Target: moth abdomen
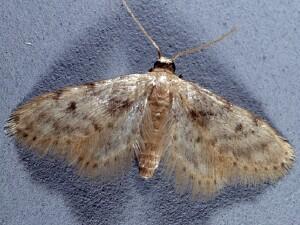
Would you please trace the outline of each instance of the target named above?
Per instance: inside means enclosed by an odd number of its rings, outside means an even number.
[[[148,111],[144,117],[142,123],[142,136],[144,147],[139,154],[139,172],[141,176],[145,178],[149,178],[153,176],[155,170],[158,166],[162,153],[164,146],[165,137],[168,132],[167,127],[168,121],[170,117],[170,111],[172,104],[172,94],[170,91],[170,89],[166,83],[161,82],[161,77],[165,77],[158,73],[154,75],[158,76],[158,82],[153,88],[147,100],[147,105]]]
[[[154,153],[156,152],[150,153],[152,152],[144,152],[146,153],[141,153],[139,156],[139,172],[140,176],[146,179],[151,178],[153,175],[155,170],[158,166],[160,159],[160,155],[156,154]]]

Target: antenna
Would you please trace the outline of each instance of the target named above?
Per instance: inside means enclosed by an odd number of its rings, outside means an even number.
[[[234,26],[231,30],[225,33],[219,37],[214,40],[208,42],[195,47],[191,48],[178,52],[171,57],[171,61],[173,61],[173,62],[179,57],[189,55],[207,48],[215,44],[216,43],[221,41],[228,36],[237,30],[236,26],[235,28]],[[146,31],[140,22],[133,13],[131,9],[129,7],[127,3],[127,0],[122,0],[122,1],[128,12],[140,29],[145,35],[152,44],[156,49],[158,54],[158,59],[161,59],[162,57],[161,51],[159,47],[153,39]]]
[[[202,44],[199,46],[191,48],[178,52],[171,57],[171,60],[174,61],[179,57],[189,55],[207,48],[213,45],[218,42],[222,41],[223,39],[231,34],[236,31],[237,31],[237,28],[235,27],[234,26],[231,30],[225,33],[219,37],[214,40],[210,41],[207,43]]]
[[[126,8],[128,12],[133,19],[140,29],[145,35],[152,44],[156,49],[158,54],[158,57],[160,60],[161,56],[161,52],[159,47],[149,34],[148,34],[142,25],[139,21],[135,16],[132,11],[129,7],[126,0],[122,0],[122,1]]]

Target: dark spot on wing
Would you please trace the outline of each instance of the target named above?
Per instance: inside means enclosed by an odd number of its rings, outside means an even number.
[[[133,102],[128,100],[129,99],[113,98],[111,100],[110,98],[108,105],[108,109],[107,109],[109,113],[113,115],[117,113],[123,112],[129,110],[130,107],[132,106]]]
[[[100,131],[102,130],[101,125],[100,127],[97,123],[93,123],[93,126],[95,130],[96,131],[102,132]]]
[[[78,158],[78,162],[79,162],[83,161],[84,157],[83,156],[79,156]]]
[[[269,143],[261,143],[261,148],[263,149],[267,148],[268,144]]]
[[[205,111],[201,110],[197,111],[193,109],[189,111],[189,114],[192,120],[198,122],[198,124],[202,127],[206,127],[208,125],[209,121],[211,118],[212,117],[216,116],[216,114],[210,111]]]
[[[236,134],[238,132],[241,132],[243,129],[243,125],[240,123],[236,125],[235,130]]]
[[[210,111],[204,111],[200,110],[199,113],[201,116],[206,117],[215,116],[216,114]]]
[[[191,118],[194,120],[198,119],[197,118],[197,114],[195,110],[191,110],[190,113]]]
[[[71,112],[75,112],[76,108],[77,108],[76,103],[75,101],[71,101],[68,105],[67,109],[66,107],[66,112],[70,113]]]
[[[247,138],[249,133],[247,132],[245,132],[241,134],[245,137],[243,138]],[[242,138],[242,136],[239,137]]]

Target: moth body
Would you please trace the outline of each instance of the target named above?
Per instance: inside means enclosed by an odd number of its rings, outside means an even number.
[[[159,67],[153,69],[149,74],[149,76],[153,76],[155,77],[151,91],[147,99],[147,103],[146,107],[148,111],[145,115],[142,121],[142,127],[141,131],[142,137],[144,144],[144,149],[140,152],[138,157],[139,165],[139,174],[144,178],[148,178],[152,177],[156,168],[158,167],[161,156],[164,149],[166,139],[165,137],[168,130],[168,119],[169,121],[172,105],[173,94],[172,92],[171,81],[176,75],[171,71],[163,67],[166,66],[162,63]]]

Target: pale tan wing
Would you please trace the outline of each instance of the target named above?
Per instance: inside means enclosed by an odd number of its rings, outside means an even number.
[[[269,125],[264,121],[251,113],[239,107],[232,104],[220,97],[192,83],[181,80],[175,80],[174,84],[177,95],[175,96],[172,112],[175,119],[173,128],[170,132],[172,135],[172,140],[169,147],[165,155],[165,163],[170,174],[175,173],[178,186],[192,189],[193,193],[208,197],[213,195],[226,185],[235,183],[250,184],[254,184],[266,181],[273,181],[283,176],[292,165],[294,158],[294,153],[291,146]]]
[[[49,152],[66,159],[69,163],[74,164],[85,174],[96,176],[100,175],[109,176],[123,170],[125,166],[129,165],[134,154],[132,146],[139,141],[139,124],[142,118],[147,95],[148,85],[151,83],[152,77],[148,75],[143,75],[136,74],[72,87],[68,87],[55,92],[50,92],[34,98],[17,109],[11,116],[7,124],[8,132],[16,137],[17,141],[43,154]]]

